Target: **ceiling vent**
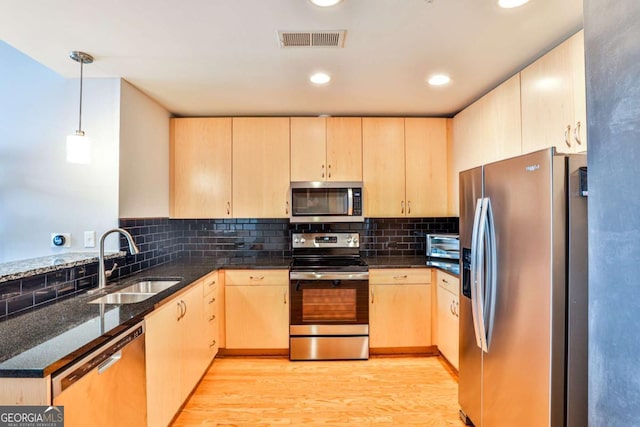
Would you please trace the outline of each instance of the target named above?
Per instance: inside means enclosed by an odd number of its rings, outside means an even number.
[[[278,36],[280,47],[286,48],[293,47],[305,47],[309,48],[328,47],[340,48],[344,47],[344,42],[346,30],[338,30],[334,31],[324,31],[320,32],[310,31],[278,31]]]

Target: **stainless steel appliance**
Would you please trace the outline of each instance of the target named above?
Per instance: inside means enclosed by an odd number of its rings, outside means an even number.
[[[291,206],[290,221],[294,223],[333,222],[363,222],[363,182],[291,182]]]
[[[586,166],[586,155],[559,155],[550,149],[490,164],[460,173],[460,217],[462,282],[460,300],[459,401],[463,420],[481,427],[510,426],[587,426],[587,202],[580,192],[580,167]]]
[[[369,359],[369,311],[368,296],[369,290],[368,267],[359,254],[360,241],[358,233],[292,233],[292,251],[293,259],[290,271],[290,360],[322,360]]]
[[[440,268],[454,274],[459,275],[460,242],[458,234],[426,234],[426,253],[427,259],[426,264],[427,266]]]
[[[136,426],[146,426],[147,421],[146,400],[145,343],[145,325],[143,321],[119,334],[102,346],[52,377],[53,405],[64,405],[65,426],[71,427],[88,425],[109,427],[117,425]]]

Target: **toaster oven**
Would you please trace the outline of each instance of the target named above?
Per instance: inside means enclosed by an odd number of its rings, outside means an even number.
[[[459,260],[460,254],[459,234],[426,234],[426,256],[432,259],[437,258],[452,260]]]

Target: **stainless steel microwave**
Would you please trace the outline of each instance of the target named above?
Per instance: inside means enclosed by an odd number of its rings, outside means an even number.
[[[328,182],[316,181],[314,182],[291,182],[290,192],[291,202],[290,221],[294,223],[335,222],[363,222],[363,182]]]

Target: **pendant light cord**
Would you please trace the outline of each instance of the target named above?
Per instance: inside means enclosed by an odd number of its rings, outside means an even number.
[[[81,123],[82,121],[82,103],[83,83],[83,70],[84,60],[80,60],[81,69],[80,74],[80,90],[79,111],[79,124],[78,129],[79,133],[82,133]]]

